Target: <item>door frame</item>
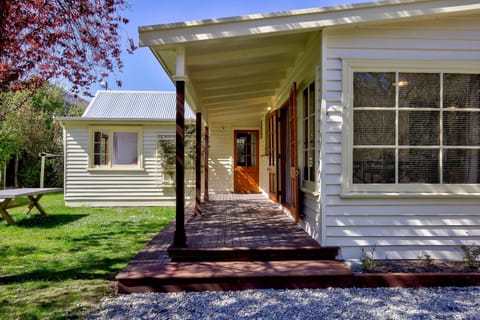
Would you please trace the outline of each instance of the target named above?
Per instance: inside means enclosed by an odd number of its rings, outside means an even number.
[[[233,137],[234,141],[233,174],[233,182],[234,192],[236,193],[240,192],[241,193],[260,193],[260,177],[259,148],[260,138],[259,133],[260,133],[258,129],[238,129],[234,131]],[[239,188],[237,184],[237,177],[236,179],[237,173],[237,133],[255,133],[256,137],[255,150],[255,175],[254,179],[255,183],[255,190],[249,191],[243,190],[245,191],[239,191]]]
[[[296,83],[293,83],[291,89],[289,98],[281,108],[273,111],[267,115],[266,119],[267,123],[267,129],[266,136],[268,137],[267,154],[269,161],[268,165],[269,183],[269,198],[280,204],[289,211],[293,219],[298,223],[300,215],[299,210],[300,200],[298,157],[298,146],[297,105],[296,101],[297,97],[297,92]],[[289,199],[287,199],[287,189],[288,187]]]

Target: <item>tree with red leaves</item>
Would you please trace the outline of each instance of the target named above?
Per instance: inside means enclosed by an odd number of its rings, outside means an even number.
[[[126,0],[0,0],[0,92],[15,91],[27,88],[38,88],[46,81],[57,79],[67,79],[72,85],[72,91],[77,93],[82,89],[86,92],[92,84],[122,69],[121,52],[121,27],[129,21],[119,14],[129,7]],[[132,53],[135,48],[132,38],[127,38],[128,52]],[[122,82],[116,81],[119,86]]]

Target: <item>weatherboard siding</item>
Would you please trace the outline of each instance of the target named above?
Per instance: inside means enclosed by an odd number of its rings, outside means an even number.
[[[65,201],[67,205],[74,206],[84,205],[97,206],[175,205],[175,191],[173,185],[163,182],[162,178],[163,172],[156,157],[158,136],[168,133],[172,134],[173,128],[164,125],[162,126],[144,126],[143,149],[144,171],[88,171],[88,162],[89,132],[88,127],[67,128],[65,140],[66,144],[65,150],[67,154],[65,166]]]
[[[325,116],[322,139],[323,157],[322,187],[323,187],[322,199],[324,211],[322,218],[324,225],[323,245],[341,246],[341,259],[360,259],[360,248],[364,247],[369,251],[376,245],[375,258],[382,259],[386,258],[393,259],[402,258],[415,259],[428,253],[433,258],[461,259],[460,244],[480,244],[480,199],[468,198],[462,199],[446,198],[384,198],[341,198],[342,158],[342,127],[343,123],[342,96],[342,59],[391,59],[416,61],[421,60],[449,60],[453,66],[457,60],[476,60],[480,65],[480,14],[460,17],[440,17],[430,20],[329,29],[324,32],[323,47],[323,90],[324,108],[321,114]]]

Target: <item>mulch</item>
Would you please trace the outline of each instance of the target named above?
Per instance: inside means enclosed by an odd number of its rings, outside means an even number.
[[[439,272],[458,273],[473,273],[480,272],[480,267],[467,267],[463,261],[452,261],[434,260],[430,262],[421,260],[375,260],[376,265],[373,271],[369,271],[364,273],[420,273],[431,272],[435,273]]]

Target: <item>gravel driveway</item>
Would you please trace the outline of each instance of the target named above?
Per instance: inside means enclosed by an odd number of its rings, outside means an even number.
[[[291,290],[255,290],[232,292],[216,292],[153,294],[143,294],[121,295],[104,299],[95,314],[88,319],[203,319],[273,319],[277,320],[312,319],[480,319],[480,287],[463,288],[451,287],[449,288],[426,288],[410,289],[390,288],[368,289],[341,289]]]

